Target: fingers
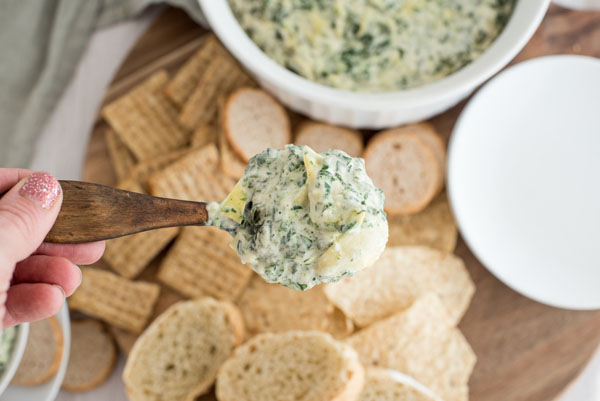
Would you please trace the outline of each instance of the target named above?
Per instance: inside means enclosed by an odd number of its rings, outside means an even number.
[[[42,255],[34,255],[17,264],[13,277],[13,285],[28,283],[42,283],[58,285],[62,288],[66,296],[70,296],[80,284],[82,277],[80,269],[75,265],[65,258]]]
[[[0,168],[0,194],[5,192],[16,184],[22,179],[32,174],[31,170],[8,168]]]
[[[23,322],[30,322],[44,319],[54,315],[59,312],[64,302],[64,294],[60,287],[49,284],[37,284],[18,284],[10,287],[8,291],[6,302],[6,309],[3,321],[3,329]]]
[[[41,320],[56,314],[64,303],[65,293],[71,294],[81,281],[81,274],[77,266],[65,258],[48,255],[38,255],[28,258],[40,245],[55,221],[62,202],[62,193],[58,181],[49,174],[17,169],[0,169],[0,194],[5,193],[0,200],[0,302],[5,306],[2,327],[7,327],[27,321]],[[96,245],[89,249],[78,250],[72,249],[62,251],[84,261],[93,260],[104,245]],[[58,249],[51,248],[48,252],[58,252]],[[12,277],[13,285],[8,287]]]
[[[66,244],[44,243],[39,247],[35,253],[39,255],[57,256],[65,258],[76,264],[87,265],[94,263],[102,256],[105,248],[105,244],[104,240],[99,242],[96,242],[80,244]]]
[[[62,200],[62,193],[58,180],[46,173],[33,173],[13,187],[0,199],[0,266],[12,266],[32,254],[40,245],[54,223],[58,214]]]

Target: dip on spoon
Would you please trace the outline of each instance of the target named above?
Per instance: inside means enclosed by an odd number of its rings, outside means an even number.
[[[232,245],[244,263],[249,265],[269,283],[280,283],[289,288],[306,290],[320,283],[334,282],[352,275],[374,263],[385,248],[388,236],[388,228],[384,208],[384,196],[382,191],[374,186],[365,169],[364,160],[351,157],[339,150],[332,150],[319,154],[305,146],[288,145],[284,150],[268,149],[251,159],[243,177],[222,203],[212,202],[208,206],[210,224],[230,232],[233,237]]]
[[[319,154],[307,147],[288,145],[284,150],[268,149],[252,158],[242,178],[222,203],[209,203],[157,197],[86,182],[60,181],[63,194],[63,203],[57,219],[45,240],[57,243],[80,243],[115,238],[144,231],[168,227],[196,225],[212,225],[230,232],[233,237],[232,247],[237,251],[243,262],[248,264],[268,282],[279,283],[291,288],[304,290],[325,282],[334,282],[368,267],[378,259],[387,242],[388,232],[382,191],[375,187],[366,173],[363,159],[350,157],[342,151],[332,150]]]

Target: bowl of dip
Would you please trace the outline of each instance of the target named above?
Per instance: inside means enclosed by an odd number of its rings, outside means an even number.
[[[11,380],[16,372],[26,347],[29,329],[29,323],[24,323],[17,326],[14,326],[0,331],[0,394],[4,393]]]
[[[550,0],[459,0],[448,6],[439,1],[411,0],[400,2],[389,0],[355,0],[351,2],[308,0],[297,1],[285,0],[199,0],[206,19],[220,40],[261,85],[289,107],[315,119],[352,127],[377,129],[425,119],[444,111],[466,97],[477,87],[509,63],[531,38],[546,12]]]

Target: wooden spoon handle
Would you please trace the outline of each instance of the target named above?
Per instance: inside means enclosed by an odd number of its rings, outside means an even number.
[[[47,242],[64,243],[78,243],[95,241],[114,238],[149,230],[174,226],[197,225],[202,225],[208,221],[208,214],[205,203],[161,198],[122,190],[92,183],[72,181],[60,181],[63,193],[63,202],[58,218],[46,238]]]

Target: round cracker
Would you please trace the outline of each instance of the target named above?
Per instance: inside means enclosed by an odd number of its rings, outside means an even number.
[[[62,356],[63,346],[63,334],[59,323],[55,316],[47,319],[31,323],[26,348],[16,373],[10,384],[21,386],[37,386],[49,380],[58,370]]]
[[[363,138],[360,132],[358,131],[328,124],[308,121],[301,124],[296,135],[295,144],[300,145],[307,145],[315,151],[320,153],[332,149],[339,149],[345,152],[352,157],[361,157],[363,150]]]
[[[150,399],[179,400],[192,400],[207,392],[211,387],[217,375],[218,370],[222,363],[229,358],[234,349],[243,341],[245,331],[241,314],[233,304],[206,297],[188,301],[178,302],[170,307],[152,322],[137,340],[127,360],[122,376],[126,386],[126,391],[130,401],[146,401]]]
[[[385,211],[392,215],[399,215],[419,212],[425,208],[434,197],[439,186],[440,174],[439,165],[434,152],[423,139],[412,133],[400,133],[393,129],[378,134],[369,142],[364,154],[367,172],[372,179],[375,185],[383,190],[386,198]]]
[[[432,124],[428,122],[421,122],[419,123],[411,124],[394,129],[395,132],[402,133],[411,133],[424,140],[433,151],[436,157],[438,163],[438,167],[440,171],[440,178],[437,192],[441,191],[444,186],[446,157],[446,148],[444,142]]]
[[[235,350],[233,354],[220,368],[216,385],[216,398],[221,401],[265,401],[281,401],[295,399],[332,401],[352,401],[356,399],[362,388],[364,381],[364,370],[356,352],[345,343],[336,341],[327,333],[316,331],[288,331],[280,333],[263,333],[256,336]]]
[[[233,150],[247,163],[251,157],[270,147],[280,149],[291,142],[291,136],[290,121],[284,108],[271,96],[263,90],[250,88],[242,88],[235,91],[226,101],[222,124],[227,139]]]
[[[62,388],[69,391],[88,391],[100,385],[109,377],[113,370],[115,365],[117,353],[113,339],[108,331],[100,322],[93,319],[87,319],[78,321],[72,321],[71,326],[71,351],[69,361],[63,383]]]

